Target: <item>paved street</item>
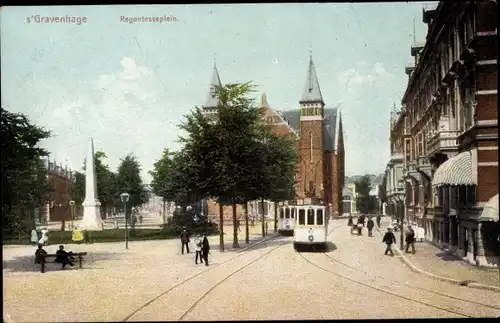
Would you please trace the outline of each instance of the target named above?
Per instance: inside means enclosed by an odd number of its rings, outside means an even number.
[[[280,237],[258,244],[247,250],[219,253],[216,248],[218,237],[210,237],[213,248],[210,267],[194,265],[194,254],[180,256],[178,240],[131,242],[129,251],[124,250],[123,245],[118,243],[68,246],[72,251],[88,251],[90,255],[82,270],[74,269],[62,271],[50,263],[46,274],[37,273],[32,258],[33,248],[21,246],[4,247],[4,311],[13,322],[36,321],[96,321],[181,320],[321,319],[405,318],[476,317],[494,317],[500,315],[500,296],[498,292],[474,289],[438,281],[413,272],[396,257],[383,256],[384,247],[380,236],[351,236],[346,219],[332,221],[331,245],[327,253],[293,252],[291,237]]]
[[[479,268],[471,265],[459,259],[453,255],[448,253],[441,249],[426,242],[418,242],[415,244],[417,252],[415,254],[409,253],[404,254],[407,259],[418,268],[432,274],[446,277],[460,281],[473,281],[484,285],[500,287],[500,268]],[[400,232],[394,232],[396,237],[397,243],[396,245],[399,249]],[[386,228],[389,223],[388,220],[382,223],[382,232],[386,232]]]

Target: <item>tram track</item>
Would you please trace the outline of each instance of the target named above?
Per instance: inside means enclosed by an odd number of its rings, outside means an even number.
[[[145,309],[161,298],[170,294],[187,283],[208,273],[239,258],[249,254],[250,253],[242,253],[216,265],[211,266],[210,268],[191,276],[188,278],[176,284],[142,305],[122,320],[122,322],[126,322],[141,311]],[[244,265],[233,271],[219,280],[204,293],[194,301],[190,307],[177,319],[178,321],[182,320],[197,307],[197,305],[219,286],[244,269],[262,259],[273,252],[285,246],[281,244],[264,253]],[[263,242],[264,244],[269,242],[278,240],[283,237],[279,235]],[[257,245],[248,248],[247,250],[252,251]],[[284,242],[289,239],[283,239]]]
[[[394,284],[407,287],[411,289],[432,293],[440,296],[463,302],[481,306],[493,309],[497,309],[500,310],[500,306],[495,306],[482,303],[457,297],[427,289],[415,286],[405,283],[406,284],[399,283],[395,283],[387,278],[379,275],[374,275],[364,270],[351,266],[336,259],[325,253],[322,254],[333,262],[334,262],[351,269],[365,274],[370,275],[374,278],[381,279],[385,281],[389,281],[392,284]]]
[[[385,290],[379,287],[345,275],[340,274],[322,266],[308,258],[303,253],[299,253],[300,257],[308,263],[313,266],[332,275],[342,278],[351,282],[379,292],[412,302],[460,316],[470,318],[475,317],[461,312],[452,310],[432,304],[413,298],[404,296],[392,291]],[[400,287],[404,286],[414,290],[416,290],[434,294],[444,298],[452,299],[461,302],[482,306],[486,308],[498,310],[500,307],[495,306],[473,301],[468,300],[446,294],[407,284],[396,283]],[[370,273],[345,263],[332,257],[325,252],[321,252],[330,262],[334,262],[351,269],[368,275],[372,275],[375,278],[380,278],[384,281],[388,281],[388,279],[379,275],[374,276]],[[334,229],[341,226],[340,225],[333,228],[327,236],[330,236]],[[390,281],[391,285],[395,282]]]

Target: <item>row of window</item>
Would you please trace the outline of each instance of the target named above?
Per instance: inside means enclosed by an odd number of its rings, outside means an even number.
[[[445,27],[444,34],[438,41],[440,44],[436,50],[436,55],[434,61],[429,62],[430,73],[427,79],[422,79],[417,93],[409,105],[409,124],[413,126],[422,118],[428,106],[431,104],[433,95],[437,90],[443,77],[455,61],[459,59],[461,53],[465,50],[465,46],[471,41],[475,33],[475,13],[472,8],[468,8],[466,13],[458,20],[452,21],[449,25]],[[446,97],[444,101],[436,110],[432,115],[424,130],[420,133],[412,140],[411,149],[411,158],[413,159],[426,153],[426,142],[423,133],[428,133],[439,130],[439,120],[441,116],[450,116],[455,119],[459,113],[460,121],[456,126],[456,129],[463,130],[467,129],[472,124],[473,116],[473,105],[471,96],[474,92],[474,81],[472,80],[460,86],[460,100],[455,100],[455,92],[453,88],[447,89]]]
[[[314,209],[308,209],[306,218],[306,210],[302,209],[299,209],[298,214],[298,225],[324,225],[324,215],[323,210],[319,209],[315,211]],[[296,209],[292,208],[293,209],[286,208],[284,209],[280,209],[280,218],[290,219],[294,219],[296,214]]]
[[[311,116],[322,115],[322,108],[302,108],[301,111],[301,116]]]

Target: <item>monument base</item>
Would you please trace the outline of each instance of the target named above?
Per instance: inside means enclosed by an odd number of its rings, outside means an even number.
[[[86,230],[91,231],[103,231],[103,222],[101,216],[100,210],[100,206],[101,206],[99,202],[93,202],[87,203],[85,202],[81,205],[84,207],[83,218],[79,226],[79,230],[82,231]]]

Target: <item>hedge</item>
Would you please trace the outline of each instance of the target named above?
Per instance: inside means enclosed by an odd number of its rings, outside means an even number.
[[[163,229],[137,229],[133,230],[129,229],[129,241],[133,241],[156,240],[178,238],[180,233],[180,228],[166,225]],[[125,235],[125,229],[111,229],[109,230],[89,232],[89,242],[99,243],[106,242],[117,242],[124,241]],[[74,243],[72,240],[72,231],[49,231],[49,244],[67,244]],[[26,245],[31,244],[29,234],[25,234],[15,238],[8,238],[3,240],[3,245]],[[218,229],[214,227],[211,227],[206,230],[207,235],[211,235],[218,234]]]

